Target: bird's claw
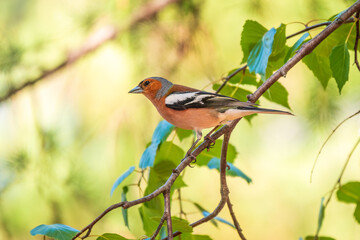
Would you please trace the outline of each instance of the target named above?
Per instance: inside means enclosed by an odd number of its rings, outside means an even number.
[[[226,163],[226,166],[227,170],[230,170],[230,166]]]
[[[189,163],[189,167],[193,168],[195,167],[190,164],[194,163],[192,164],[196,163],[196,157],[191,153],[193,152],[188,152],[185,157],[182,161],[189,157],[190,158],[193,160]]]
[[[215,145],[215,141],[217,141],[213,139],[208,135],[207,135],[203,138],[206,140],[210,141],[210,143],[207,147],[207,151],[209,152],[211,148],[213,148]]]

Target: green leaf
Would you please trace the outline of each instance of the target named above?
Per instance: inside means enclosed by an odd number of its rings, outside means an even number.
[[[337,18],[343,13],[346,11],[344,10],[341,12],[333,15],[327,20],[329,21],[333,21]]]
[[[275,82],[269,89],[268,91],[264,92],[263,96],[270,101],[277,103],[291,110],[291,109],[288,103],[288,93],[285,87],[279,82]]]
[[[360,224],[360,201],[359,201],[356,206],[354,213],[354,216],[357,222]]]
[[[203,166],[207,165],[210,160],[215,157],[219,158],[220,157],[223,140],[217,140],[216,143],[213,148],[211,148],[209,152],[205,151],[201,152],[201,153],[197,158],[196,164],[200,165],[198,166]],[[237,154],[236,148],[231,144],[229,144],[228,147],[227,158],[227,162],[231,163],[234,162],[235,158],[236,158]]]
[[[234,228],[236,227],[233,225],[233,224],[226,220],[217,216],[213,218],[218,221],[226,224]],[[206,217],[210,215],[210,213],[206,211],[203,211],[202,213],[204,217]]]
[[[180,128],[176,128],[176,133],[179,138],[180,141],[184,140],[184,139],[189,137],[193,135],[194,134],[193,130],[188,130]]]
[[[348,44],[348,48],[353,51],[356,37],[356,33],[355,28],[351,31],[352,28],[353,23],[347,23],[349,24],[344,24],[342,25],[338,28],[330,35],[319,44],[314,50],[318,55],[323,55],[321,56],[329,57],[330,54],[335,46],[342,44],[345,42],[350,31],[351,33],[347,42]]]
[[[251,74],[247,68],[246,69],[245,71],[241,71],[239,72],[228,81],[233,84],[237,84],[250,85],[257,86],[256,75],[252,73]],[[232,69],[228,74],[228,76],[232,74],[233,72],[237,70],[238,69]]]
[[[122,213],[125,225],[125,226],[129,228],[128,215],[128,209],[121,208]],[[122,202],[127,201],[126,194],[128,191],[128,187],[126,186],[124,187],[123,188],[123,192],[121,194],[121,200]]]
[[[334,238],[322,236],[320,236],[316,239],[319,240],[336,240]],[[315,240],[315,237],[313,236],[308,236],[304,239],[307,240]]]
[[[251,183],[252,181],[253,180],[231,163],[227,162],[227,163],[230,168],[230,169],[226,171],[226,174],[230,176],[238,177],[242,178],[248,182],[246,183]],[[208,168],[211,169],[216,169],[220,171],[220,159],[216,157],[213,157],[208,163]]]
[[[131,167],[116,180],[112,187],[110,195],[111,197],[113,194],[113,193],[118,186],[135,170],[135,167],[133,166]]]
[[[360,182],[349,182],[344,185],[341,186],[337,191],[337,196],[338,200],[344,202],[349,203],[353,203],[357,204],[360,200]]]
[[[335,79],[338,86],[339,92],[340,94],[344,85],[348,79],[349,74],[350,58],[348,49],[346,43],[334,47],[330,55],[330,65],[332,73]]]
[[[306,65],[313,73],[318,80],[319,80],[322,85],[324,89],[326,89],[328,82],[331,77],[332,73],[331,74],[330,63],[329,58],[318,54],[319,53],[313,52],[303,58],[302,60]]]
[[[150,145],[144,152],[140,160],[139,167],[143,169],[153,166],[157,150],[160,144],[167,139],[168,136],[171,132],[174,127],[173,125],[164,120],[159,123],[154,132],[152,137],[152,141]]]
[[[173,169],[178,165],[173,162],[165,159],[164,160],[157,162],[154,167],[150,168],[150,172],[147,186],[145,190],[144,195],[148,195],[164,184],[172,173]],[[148,208],[157,212],[157,214],[152,214],[149,216],[157,216],[155,215],[161,216],[163,211],[163,199],[158,197],[143,204]],[[178,189],[187,186],[183,181],[182,176],[178,176],[172,187],[171,192],[172,194],[175,189]]]
[[[242,88],[229,84],[228,84],[224,86],[220,93],[224,95],[238,99],[238,100],[246,102],[247,100],[247,95],[251,94],[251,92]],[[218,89],[220,86],[220,84],[214,84],[213,87],[214,90]]]
[[[98,240],[128,240],[128,238],[125,238],[117,234],[111,233],[105,233],[103,234],[97,238],[95,239]]]
[[[156,173],[160,180],[159,182],[162,186],[166,182],[173,171],[176,167],[176,165],[169,161],[164,161],[157,163],[152,170]],[[172,190],[181,188],[187,186],[184,181],[183,181],[181,176],[179,176],[175,181],[172,187]]]
[[[286,63],[295,53],[302,45],[307,37],[309,37],[309,33],[304,33],[306,34],[303,34],[301,38],[288,50],[286,56],[284,60],[284,63]]]
[[[184,233],[179,236],[181,236],[181,240],[211,240],[211,238],[209,236],[205,235],[193,235],[190,233]],[[180,239],[180,237],[178,238],[174,238],[176,239]]]
[[[318,225],[316,233],[318,234],[322,226],[323,221],[325,213],[324,198],[325,197],[322,197],[321,202],[319,213],[318,220]]]
[[[272,51],[271,56],[276,58],[276,56],[282,55],[285,49],[286,35],[286,25],[282,24],[276,29],[276,34],[275,34],[273,43],[272,47]]]
[[[247,60],[251,50],[255,45],[263,36],[267,31],[267,29],[263,26],[257,22],[252,20],[247,20],[243,26],[243,30],[241,36],[241,40],[240,44],[243,52],[243,58],[242,63],[245,63]]]
[[[185,233],[187,232],[188,233],[193,231],[193,228],[190,226],[188,221],[184,219],[181,219],[178,217],[173,216],[172,218],[171,216],[173,229],[175,231],[179,231]],[[156,217],[151,217],[151,219],[158,223],[160,222],[161,218],[162,217],[154,216]],[[166,225],[166,221],[164,221],[164,225]]]
[[[165,160],[155,164],[156,165],[152,168],[151,168],[147,187],[145,191],[145,195],[149,194],[155,190],[163,185],[167,181],[169,177],[172,173],[173,169],[175,169],[177,165],[170,161],[165,161]],[[176,180],[172,188],[172,190],[187,186],[183,181],[181,176],[179,176]]]
[[[79,230],[73,228],[62,224],[57,224],[47,225],[43,224],[36,227],[30,231],[31,235],[34,236],[38,234],[42,235],[59,240],[69,240],[73,238],[79,231]]]
[[[139,208],[140,218],[141,216],[141,221],[143,225],[143,228],[147,236],[151,236],[158,226],[159,224],[159,222],[153,220],[151,216],[156,216],[160,219],[163,213],[163,207],[159,209],[152,209],[145,206],[145,204]],[[154,199],[159,199],[157,198],[156,198]]]
[[[177,166],[181,161],[184,157],[185,155],[184,151],[178,146],[171,142],[164,142],[160,147],[158,152],[156,158],[155,162],[157,163],[161,161],[170,161],[174,163]]]
[[[261,76],[263,80],[265,79],[267,64],[268,64],[268,60],[272,52],[272,48],[274,40],[274,37],[276,33],[276,29],[272,28],[267,32],[264,35],[261,40],[259,40],[251,51],[247,61],[249,70],[251,73],[254,72],[261,75]]]

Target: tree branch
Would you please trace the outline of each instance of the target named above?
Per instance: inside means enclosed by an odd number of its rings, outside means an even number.
[[[164,197],[164,206],[165,210],[164,211],[164,215],[166,215],[167,229],[168,234],[168,238],[169,240],[173,240],[173,235],[172,224],[171,213],[170,196],[170,190],[171,189],[167,190],[163,193]]]
[[[358,61],[358,44],[360,37],[359,19],[360,12],[359,10],[356,14],[356,35],[354,47],[354,57],[355,63],[359,71],[360,71],[360,65]]]
[[[83,239],[87,237],[90,233],[93,226],[108,213],[113,210],[117,208],[122,207],[125,203],[126,202],[122,202],[115,204],[109,207],[94,220],[87,226],[84,228],[72,238],[75,239],[80,236],[80,235],[86,231],[87,231],[86,235],[81,239]]]
[[[150,240],[154,240],[159,233],[161,229],[166,218],[166,214],[164,211],[164,213],[156,230],[150,239]]]
[[[245,236],[243,235],[242,230],[239,223],[238,222],[235,214],[232,207],[233,206],[231,202],[230,198],[228,198],[227,203],[230,214],[233,220],[234,225],[237,230],[237,231],[239,235],[242,240],[246,240]]]
[[[240,72],[243,71],[245,75],[245,71],[247,67],[247,65],[245,65],[237,69],[232,73],[223,79],[225,80],[222,84],[217,90],[215,93],[219,93],[222,89],[227,83],[229,80]]]
[[[107,26],[100,29],[91,34],[82,46],[78,49],[73,50],[69,53],[67,58],[60,63],[55,67],[49,70],[44,70],[38,77],[26,81],[20,85],[15,87],[10,88],[6,94],[0,97],[0,103],[3,102],[22,90],[26,88],[34,85],[40,81],[49,77],[53,75],[68,66],[73,64],[83,57],[88,55],[101,47],[105,43],[115,39],[122,33],[131,28],[133,28],[142,22],[156,15],[160,11],[168,5],[182,0],[155,0],[143,6],[128,18],[130,19],[124,26],[120,28],[113,26]]]

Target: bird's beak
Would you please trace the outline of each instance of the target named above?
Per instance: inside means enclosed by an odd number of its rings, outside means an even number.
[[[143,91],[143,90],[140,86],[136,86],[136,87],[129,91],[129,93],[142,93]]]

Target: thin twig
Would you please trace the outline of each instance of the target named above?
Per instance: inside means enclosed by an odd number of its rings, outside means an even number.
[[[313,164],[313,166],[310,173],[310,182],[312,182],[312,178],[315,167],[319,157],[323,149],[329,140],[335,132],[336,132],[338,128],[348,120],[357,115],[360,114],[360,110],[345,119],[341,122],[332,130],[331,134],[330,134],[322,145],[319,151]]]
[[[233,206],[231,202],[230,198],[228,198],[227,203],[230,214],[233,220],[234,225],[237,230],[237,231],[239,235],[242,240],[246,240],[246,239],[243,233],[242,234],[242,230],[238,221],[237,220],[237,219],[232,207]]]
[[[179,216],[180,214],[180,220],[182,217],[183,214],[186,220],[187,219],[187,215],[185,211],[184,213],[183,207],[181,193],[181,188],[179,188],[178,191],[178,196],[179,204],[180,212]]]
[[[354,55],[355,63],[359,71],[360,71],[360,65],[358,61],[358,44],[360,37],[359,20],[360,11],[359,10],[356,14],[356,35],[354,47]]]
[[[245,65],[237,69],[232,73],[223,79],[225,80],[222,84],[217,90],[215,93],[219,93],[222,89],[227,83],[230,79],[240,72],[243,71],[245,71],[247,67],[247,65]],[[245,75],[245,72],[244,73]]]
[[[331,191],[330,192],[328,199],[326,201],[323,206],[323,211],[325,214],[325,211],[334,193],[338,186],[341,187],[341,180],[343,176],[348,164],[350,160],[352,155],[360,143],[360,138],[359,138],[353,147],[349,154],[347,158],[340,174]],[[314,239],[318,239],[318,235],[320,231],[319,227],[314,237]]]
[[[159,233],[161,229],[163,226],[163,224],[166,218],[166,214],[164,211],[164,213],[156,230],[150,239],[150,240],[154,240]]]
[[[164,197],[164,215],[166,215],[167,229],[168,234],[168,238],[169,240],[173,240],[173,235],[172,224],[171,213],[170,196],[170,189],[163,193]]]
[[[115,204],[109,207],[103,212],[94,220],[87,226],[84,228],[73,237],[73,239],[75,239],[80,236],[80,235],[86,231],[87,231],[87,233],[85,237],[87,237],[90,233],[93,226],[108,213],[113,210],[120,207],[124,206],[125,202],[122,202]]]

